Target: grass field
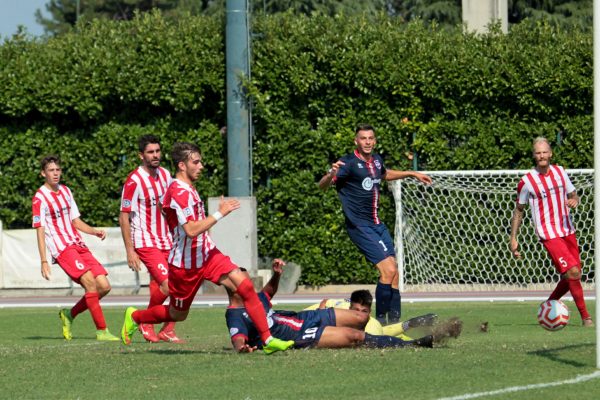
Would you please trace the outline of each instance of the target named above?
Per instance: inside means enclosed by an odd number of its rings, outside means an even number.
[[[224,308],[193,308],[188,320],[178,326],[178,333],[189,342],[182,345],[144,343],[138,334],[128,348],[118,343],[99,343],[94,340],[93,324],[87,313],[79,317],[73,325],[74,340],[66,343],[61,336],[57,309],[0,309],[0,399],[185,399],[189,398],[254,400],[261,399],[433,399],[499,390],[498,394],[480,397],[492,399],[600,399],[600,377],[581,382],[510,392],[511,387],[557,382],[595,373],[595,330],[582,328],[577,314],[563,331],[550,333],[537,326],[535,317],[537,303],[483,303],[421,303],[404,305],[405,317],[435,311],[442,318],[456,315],[464,320],[463,336],[445,346],[432,349],[400,349],[390,350],[356,349],[332,350],[297,350],[265,356],[261,353],[239,355],[231,352],[223,316]],[[124,309],[106,308],[105,312],[111,331],[116,334],[120,329]],[[489,321],[489,332],[482,333],[478,326],[485,321]],[[567,303],[571,311],[575,311],[574,303]]]

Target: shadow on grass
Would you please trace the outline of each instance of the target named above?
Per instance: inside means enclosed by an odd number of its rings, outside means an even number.
[[[594,343],[586,343],[584,344],[571,345],[554,348],[532,351],[526,353],[529,355],[533,355],[538,356],[549,359],[551,361],[557,362],[571,366],[578,367],[586,367],[590,365],[574,360],[570,360],[562,357],[562,352],[581,348],[585,348],[589,347],[591,352],[594,348]],[[567,353],[566,355],[572,356],[572,353]]]
[[[144,352],[122,352],[122,354],[133,355],[146,354],[150,353],[162,355],[189,355],[206,354],[217,355],[224,354],[223,352],[206,350],[184,349],[149,349]]]
[[[63,337],[53,336],[50,337],[46,336],[28,336],[30,337],[25,337],[22,339],[27,340],[57,340],[64,341],[66,342]]]

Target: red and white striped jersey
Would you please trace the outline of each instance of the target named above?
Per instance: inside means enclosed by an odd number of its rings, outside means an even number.
[[[80,216],[79,211],[70,189],[64,185],[59,185],[57,192],[54,192],[44,185],[40,187],[32,199],[32,228],[44,227],[45,235],[45,243],[52,256],[55,260],[65,248],[74,244],[85,246],[79,232],[74,226],[72,221]]]
[[[536,232],[541,241],[569,235],[576,231],[566,203],[568,194],[574,192],[575,188],[563,167],[555,165],[550,165],[549,171],[546,175],[542,175],[534,169],[522,178],[518,185],[517,191],[518,195],[517,200],[518,204],[529,204],[531,208],[532,221],[535,227]]]
[[[152,247],[162,250],[169,250],[172,246],[172,238],[160,206],[168,187],[172,180],[169,171],[161,167],[157,168],[157,176],[153,177],[140,166],[129,175],[123,187],[121,202],[121,211],[129,213],[129,219],[131,226],[131,235],[134,248]]]
[[[206,231],[193,238],[189,238],[186,234],[182,226],[190,221],[198,221],[206,218],[203,202],[195,188],[180,180],[174,179],[172,183],[169,187],[163,201],[163,209],[165,212],[168,225],[173,237],[173,245],[169,257],[168,263],[176,267],[189,269],[194,268],[201,268],[205,259],[207,258],[209,251],[216,246]]]

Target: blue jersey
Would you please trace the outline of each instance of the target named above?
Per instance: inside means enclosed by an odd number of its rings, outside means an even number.
[[[386,171],[381,155],[373,154],[368,162],[361,158],[357,150],[353,153],[349,154],[340,159],[346,164],[341,166],[334,180],[341,202],[347,225],[360,226],[380,224],[378,213],[380,186]]]
[[[264,292],[260,292],[258,296],[265,310],[270,331],[272,336],[284,340],[295,340],[295,348],[309,347],[317,344],[325,327],[328,326],[335,326],[335,314],[334,309],[330,308],[326,309],[296,312],[280,311],[272,311],[271,304],[269,298]],[[246,311],[245,308],[230,308],[226,310],[226,320],[230,335],[232,339],[238,336],[242,336],[250,346],[262,347],[262,343],[259,334]]]

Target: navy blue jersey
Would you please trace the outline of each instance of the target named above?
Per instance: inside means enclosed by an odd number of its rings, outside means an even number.
[[[381,156],[375,153],[368,162],[361,158],[357,150],[353,153],[349,154],[340,159],[346,164],[341,166],[334,180],[342,205],[347,224],[357,226],[372,225],[376,225],[380,223],[378,215],[379,197],[381,181],[386,172]]]
[[[268,324],[272,336],[282,340],[294,340],[296,348],[308,347],[317,344],[325,327],[328,326],[335,326],[336,322],[334,309],[330,308],[326,309],[295,312],[287,312],[273,311],[268,297],[264,292],[260,292],[259,297],[267,315]],[[230,335],[232,339],[237,336],[241,336],[245,338],[247,344],[253,346],[262,347],[262,343],[259,334],[246,311],[245,308],[228,308],[226,312],[226,320]]]

